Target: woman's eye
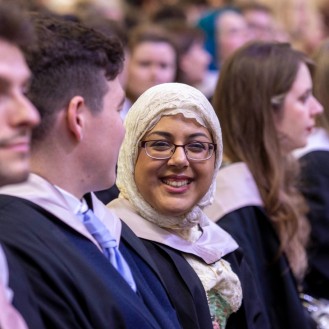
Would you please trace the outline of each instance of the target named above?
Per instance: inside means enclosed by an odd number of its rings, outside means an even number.
[[[308,97],[306,96],[302,96],[301,98],[300,96],[300,100],[303,104],[304,103],[307,101]]]
[[[311,92],[308,92],[304,94],[299,97],[300,102],[305,103],[306,103],[309,98],[310,98],[311,94]]]
[[[159,149],[163,149],[170,148],[171,146],[171,144],[167,142],[163,141],[153,141],[150,145],[150,147]]]
[[[187,147],[189,151],[194,152],[201,152],[205,150],[206,150],[206,145],[204,143],[196,142],[197,143],[192,143],[188,144],[188,146]]]

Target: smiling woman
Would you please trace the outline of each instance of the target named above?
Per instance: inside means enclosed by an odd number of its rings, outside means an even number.
[[[183,216],[193,208],[206,193],[211,183],[215,168],[215,156],[209,157],[209,151],[204,147],[208,147],[208,143],[212,143],[212,138],[208,130],[202,126],[194,119],[185,118],[182,114],[162,117],[156,125],[145,135],[143,139],[158,138],[161,143],[171,144],[173,147],[164,159],[159,154],[165,151],[160,151],[158,146],[154,151],[154,141],[144,149],[140,148],[135,168],[135,182],[139,191],[146,201],[155,209],[165,215]],[[201,150],[196,151],[191,147],[194,145],[201,145]],[[185,147],[177,147],[171,143],[183,144]],[[156,161],[149,154],[153,154],[157,156]],[[214,155],[213,150],[210,155]],[[164,223],[159,223],[162,227]],[[201,155],[200,159],[196,158]]]
[[[267,328],[257,296],[253,294],[253,278],[238,246],[229,234],[208,220],[202,209],[211,202],[215,188],[215,180],[222,158],[222,145],[220,125],[211,105],[203,94],[196,89],[187,85],[178,83],[167,83],[148,89],[133,105],[126,118],[126,135],[119,156],[117,185],[120,190],[120,197],[107,205],[119,215],[145,243],[161,273],[183,328]],[[248,284],[243,280],[248,277]],[[245,300],[242,304],[242,294]]]

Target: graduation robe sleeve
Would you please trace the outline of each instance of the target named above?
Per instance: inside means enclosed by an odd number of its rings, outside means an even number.
[[[169,294],[177,311],[178,316],[183,327],[187,329],[213,329],[209,308],[204,288],[196,273],[183,256],[181,252],[165,245],[151,241],[143,240],[145,245],[156,263],[164,280]],[[235,313],[231,314],[226,325],[226,329],[265,329],[269,328],[261,303],[254,288],[253,282],[248,265],[246,264],[240,249],[222,257],[230,263],[233,270],[238,276],[241,281],[243,292],[248,294],[248,303],[243,301],[239,310]]]
[[[296,283],[290,269],[287,261],[284,255],[278,256],[279,241],[275,232],[271,224],[262,207],[254,206],[247,206],[226,214],[216,223],[232,235],[242,249],[253,276],[255,278],[257,294],[262,300],[272,329],[292,328],[305,329],[311,328],[311,322],[303,308],[299,298]]]
[[[305,155],[300,159],[302,171],[302,191],[308,203],[309,209],[308,218],[311,225],[311,241],[309,249],[309,270],[305,278],[305,292],[315,297],[329,299],[329,172],[328,168],[329,162],[329,151],[314,151]]]

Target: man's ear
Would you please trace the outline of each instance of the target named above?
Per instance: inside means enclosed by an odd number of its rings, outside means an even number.
[[[79,96],[76,96],[71,99],[67,108],[67,121],[68,127],[77,140],[77,141],[81,141],[83,139],[83,135],[85,120],[84,113],[86,110],[85,102],[83,97]]]

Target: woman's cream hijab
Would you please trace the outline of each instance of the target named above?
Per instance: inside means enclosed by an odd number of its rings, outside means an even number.
[[[151,88],[142,94],[130,109],[126,117],[125,122],[126,134],[119,155],[118,164],[117,185],[120,191],[120,196],[128,200],[139,214],[147,220],[156,224],[161,227],[174,229],[181,228],[190,228],[199,223],[202,227],[209,221],[201,209],[212,203],[213,196],[215,189],[215,178],[219,169],[222,159],[222,141],[220,124],[214,111],[211,105],[205,96],[199,91],[193,87],[179,83],[164,83]],[[181,114],[188,118],[194,118],[203,126],[208,129],[212,136],[213,142],[217,144],[215,166],[213,178],[211,185],[207,193],[191,211],[183,216],[178,217],[163,215],[153,208],[147,203],[137,189],[134,178],[135,166],[138,154],[138,144],[147,132],[155,126],[162,116],[174,115]]]

